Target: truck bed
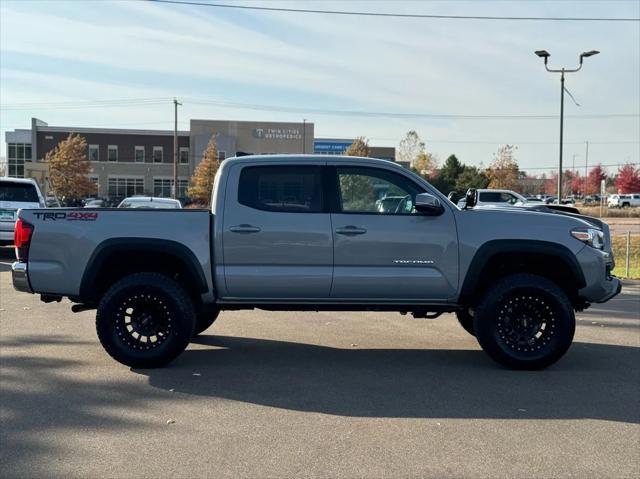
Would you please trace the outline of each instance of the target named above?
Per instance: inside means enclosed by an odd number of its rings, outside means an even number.
[[[212,291],[210,259],[212,255],[210,236],[213,216],[209,210],[195,209],[172,210],[168,209],[58,208],[21,210],[18,217],[34,226],[28,261],[29,280],[33,290],[43,294],[48,292],[71,297],[79,295],[83,278],[91,266],[92,260],[105,246],[133,242],[170,248],[174,246],[185,248],[193,254],[203,267],[208,289]]]

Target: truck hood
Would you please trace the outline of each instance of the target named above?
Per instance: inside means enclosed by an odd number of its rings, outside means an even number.
[[[577,227],[594,227],[603,231],[605,238],[605,251],[611,252],[611,246],[610,233],[608,225],[600,219],[572,212],[576,208],[559,207],[556,205],[534,205],[512,206],[498,206],[487,205],[471,208],[476,214],[496,216],[502,217],[500,222],[511,222],[514,228],[519,228],[524,227],[521,220],[523,215],[535,215],[538,219],[527,223],[534,224],[539,227],[545,225],[544,217],[549,217],[549,223],[555,223],[558,227],[558,221],[562,218],[567,218],[567,230]],[[491,220],[487,217],[486,225],[491,225]],[[514,218],[507,218],[512,215]]]
[[[499,210],[507,212],[519,212],[526,211],[534,213],[541,213],[567,216],[585,221],[599,229],[603,230],[606,225],[603,221],[597,218],[579,214],[579,209],[572,207],[567,207],[560,205],[525,204],[521,206],[497,206],[487,205],[474,207],[474,209],[479,210],[491,209],[492,210]]]

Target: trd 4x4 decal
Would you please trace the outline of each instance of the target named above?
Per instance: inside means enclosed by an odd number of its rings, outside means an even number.
[[[60,220],[65,221],[96,221],[99,213],[93,212],[88,212],[72,211],[70,212],[35,212],[34,216],[38,219],[45,221],[51,220],[52,221],[56,221]]]

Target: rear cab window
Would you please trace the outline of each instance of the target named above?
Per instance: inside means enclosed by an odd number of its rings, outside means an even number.
[[[8,181],[0,181],[0,201],[9,202],[40,203],[40,199],[37,192],[35,185],[28,183],[20,183]]]
[[[312,165],[306,166],[289,166],[271,165],[269,166],[251,166],[243,168],[240,174],[238,194],[238,202],[243,205],[252,208],[265,211],[295,213],[317,213],[323,211],[321,175],[321,167]]]

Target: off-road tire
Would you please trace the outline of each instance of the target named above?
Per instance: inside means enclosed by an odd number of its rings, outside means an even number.
[[[532,274],[513,274],[500,279],[486,292],[485,296],[475,310],[474,325],[477,340],[484,351],[493,359],[507,368],[533,370],[544,368],[556,362],[566,353],[572,342],[575,330],[575,315],[571,304],[565,292],[551,280]]]
[[[475,337],[474,322],[474,316],[471,312],[470,308],[466,308],[461,310],[456,311],[456,316],[459,322],[463,329],[471,335]]]
[[[117,361],[132,368],[152,368],[164,366],[173,360],[187,347],[195,329],[195,314],[192,300],[182,287],[172,279],[162,274],[145,272],[130,275],[123,278],[109,288],[98,305],[96,317],[96,327],[99,340],[107,353]]]
[[[196,336],[202,333],[206,330],[215,322],[219,315],[219,310],[209,312],[201,312],[196,315],[196,324],[194,334]]]

